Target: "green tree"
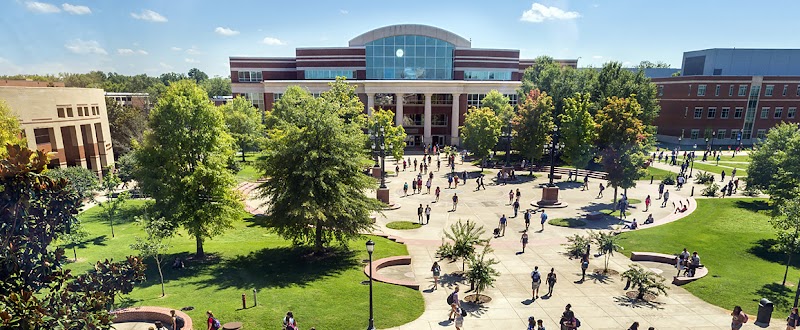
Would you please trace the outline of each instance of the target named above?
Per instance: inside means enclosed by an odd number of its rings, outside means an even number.
[[[766,192],[775,206],[779,206],[790,200],[800,197],[800,126],[795,123],[782,123],[769,130],[765,139],[757,143],[750,155],[751,162],[748,166],[747,186]],[[773,212],[777,212],[777,208],[773,208]]]
[[[114,192],[119,185],[122,184],[122,180],[110,169],[107,174],[103,179],[100,185],[104,191],[107,199],[107,203],[100,203],[100,207],[102,208],[101,216],[108,220],[111,229],[112,237],[115,237],[114,228],[114,220],[127,199],[127,192],[121,193],[115,198]]]
[[[638,292],[636,299],[639,300],[644,300],[646,295],[652,295],[656,297],[660,294],[668,295],[666,291],[668,288],[664,283],[665,279],[663,277],[651,271],[644,269],[641,265],[635,264],[631,264],[629,269],[622,273],[621,275],[623,279],[627,279],[631,285],[636,287]]]
[[[548,56],[541,56],[536,58],[533,66],[528,68],[523,75],[522,84],[519,91],[520,95],[520,99],[525,98],[532,90],[537,89],[548,94],[552,97],[554,106],[554,119],[558,120],[564,106],[564,99],[572,96],[576,93],[583,93],[591,91],[596,81],[596,77],[598,73],[594,70],[578,70],[569,66],[563,66]]]
[[[785,285],[791,260],[794,254],[800,251],[800,198],[795,198],[784,202],[778,208],[777,214],[772,216],[770,220],[771,225],[777,230],[777,243],[771,247],[771,250],[786,254],[787,261],[784,275],[782,285]]]
[[[197,68],[193,68],[189,70],[187,75],[190,79],[194,80],[197,85],[201,84],[201,83],[209,78],[207,74]]]
[[[601,109],[607,106],[614,97],[623,98],[635,98],[642,110],[635,115],[645,127],[646,131],[650,134],[649,139],[654,139],[655,131],[653,123],[660,111],[660,107],[657,95],[657,88],[644,73],[644,70],[633,71],[623,68],[619,62],[608,62],[603,67],[598,74],[596,78],[596,83],[592,84],[591,94],[593,103],[595,103],[597,109]]]
[[[134,180],[134,176],[135,170],[137,166],[136,159],[133,153],[129,153],[116,159],[116,164],[117,174],[122,183],[127,185],[130,182]]]
[[[164,278],[161,266],[163,261],[164,254],[169,250],[170,246],[168,241],[172,236],[173,231],[171,223],[163,218],[152,218],[148,215],[136,218],[137,223],[143,227],[147,236],[144,238],[136,237],[136,242],[130,245],[130,248],[139,252],[140,257],[144,259],[149,258],[153,258],[158,271],[161,287],[161,297],[165,296]]]
[[[467,113],[464,121],[464,125],[460,127],[462,145],[476,157],[480,159],[482,168],[486,156],[488,156],[492,148],[497,144],[501,131],[503,125],[501,121],[491,109],[485,107],[481,108],[476,108],[472,107]]]
[[[60,247],[54,248],[54,242],[68,234],[76,223],[80,198],[68,185],[66,179],[53,179],[44,175],[49,160],[44,152],[13,146],[8,149],[8,156],[0,162],[0,247],[0,305],[0,327],[4,329],[111,329],[113,319],[108,311],[115,295],[129,293],[133,288],[133,284],[144,279],[144,266],[138,259],[130,258],[122,262],[98,262],[91,272],[77,277],[73,276],[71,271],[63,269],[64,249]]]
[[[504,124],[508,123],[514,116],[514,108],[510,104],[509,98],[505,96],[496,90],[491,90],[484,98],[481,102],[482,107],[490,108],[496,115],[501,121]]]
[[[608,181],[614,188],[614,201],[616,201],[618,188],[626,189],[636,186],[636,180],[646,174],[643,165],[647,158],[646,150],[650,147],[651,138],[640,118],[642,109],[635,98],[619,98],[615,96],[609,98],[605,107],[597,112],[595,121],[597,126],[598,140],[597,144],[601,149],[601,160],[605,170],[608,174]]]
[[[346,83],[346,78],[340,76],[336,78],[336,82],[329,82],[330,89],[320,94],[320,97],[325,103],[330,104],[330,109],[334,111],[348,124],[352,122],[362,127],[367,124],[367,117],[364,111],[364,105],[357,96],[355,91],[357,86]]]
[[[441,258],[449,258],[453,260],[462,259],[462,271],[465,271],[465,263],[475,252],[475,246],[484,244],[489,241],[480,237],[486,232],[483,226],[478,227],[475,222],[468,221],[464,222],[460,220],[450,226],[448,231],[444,230],[444,237],[452,242],[444,242],[437,252]]]
[[[190,78],[183,74],[184,73],[167,72],[169,73],[164,73],[159,76],[159,80],[161,81],[164,86],[168,86],[175,82],[179,81]]]
[[[595,148],[594,144],[597,135],[595,131],[596,125],[590,111],[591,107],[590,98],[588,94],[578,94],[565,100],[565,107],[563,112],[560,116],[560,137],[559,142],[563,145],[562,152],[562,158],[567,162],[578,168],[586,168],[594,157]]]
[[[487,258],[487,254],[493,253],[493,251],[488,240],[480,253],[474,253],[469,256],[470,270],[466,274],[467,279],[474,284],[476,296],[479,297],[481,292],[490,287],[493,287],[496,278],[501,274],[493,267],[499,263],[499,261],[493,258]],[[477,298],[476,301],[480,301]]]
[[[594,232],[590,233],[591,240],[597,245],[598,251],[604,255],[604,273],[608,273],[608,266],[610,257],[612,257],[614,252],[618,252],[624,249],[619,244],[619,236],[609,232],[599,231],[601,232]]]
[[[372,116],[369,120],[368,125],[370,129],[374,129],[376,127],[384,127],[384,135],[386,144],[391,145],[391,149],[386,151],[395,159],[400,159],[403,157],[406,144],[405,140],[407,136],[403,127],[395,125],[395,114],[390,110],[386,110],[379,108],[373,111]]]
[[[19,119],[12,112],[9,106],[2,100],[0,100],[0,158],[5,157],[6,155],[6,145],[9,144],[23,146],[27,144],[25,142],[21,137],[22,130],[20,126]]]
[[[144,133],[147,128],[147,118],[143,109],[130,106],[124,106],[118,103],[112,98],[106,98],[107,112],[114,154],[119,157],[129,153],[133,148],[134,141],[141,143]]]
[[[262,142],[264,129],[260,112],[258,108],[254,107],[252,103],[243,97],[238,96],[230,102],[221,107],[223,111],[227,128],[241,152],[242,162],[245,162],[245,151],[255,149]]]
[[[233,156],[232,146],[233,140],[227,132],[222,111],[210,103],[204,90],[191,81],[185,80],[171,85],[150,114],[149,126],[151,130],[147,132],[142,146],[134,152],[139,165],[135,170],[135,176],[143,192],[154,198],[155,216],[165,218],[173,224],[183,226],[196,241],[196,256],[204,257],[203,242],[229,228],[241,207],[241,203],[233,188],[237,182],[227,167],[228,162]]]
[[[513,121],[513,127],[516,135],[513,140],[514,148],[519,151],[525,157],[531,160],[532,163],[541,159],[543,155],[545,145],[550,141],[553,128],[553,114],[554,108],[552,98],[545,92],[540,92],[537,88],[528,93],[522,102],[519,106],[519,110]]]
[[[265,156],[257,162],[257,168],[270,178],[258,188],[262,196],[269,200],[265,220],[277,234],[298,244],[312,243],[316,252],[322,252],[325,246],[334,240],[343,244],[372,228],[371,213],[383,207],[381,202],[364,194],[365,190],[375,189],[375,181],[363,173],[363,169],[371,165],[366,137],[361,126],[353,117],[340,115],[356,113],[356,108],[364,109],[353,92],[350,99],[339,99],[334,102],[328,100],[336,95],[343,96],[351,93],[330,93],[316,99],[298,86],[291,86],[277,103],[271,117],[274,122],[266,145]],[[338,91],[346,90],[344,81],[337,81],[331,88]]]
[[[87,199],[92,197],[97,189],[100,188],[97,175],[90,170],[86,168],[78,166],[71,166],[69,167],[61,167],[48,170],[46,175],[54,179],[66,179],[70,188],[74,190],[82,199]]]
[[[572,236],[566,238],[568,242],[562,245],[566,247],[566,252],[569,258],[580,258],[584,256],[587,252],[587,247],[591,244],[592,240],[591,237],[575,234]]]
[[[88,233],[83,226],[79,219],[75,219],[71,224],[68,232],[63,235],[63,242],[66,244],[67,248],[71,248],[73,251],[73,262],[77,262],[77,252],[76,250],[79,245],[83,244],[83,241],[88,237]]]
[[[207,79],[201,82],[201,86],[205,89],[207,93],[209,98],[216,96],[225,96],[232,95],[231,81],[230,78],[224,77],[215,76],[215,77]]]
[[[668,63],[661,61],[653,62],[646,60],[642,61],[641,61],[637,67],[642,69],[649,68],[670,68],[670,66]]]

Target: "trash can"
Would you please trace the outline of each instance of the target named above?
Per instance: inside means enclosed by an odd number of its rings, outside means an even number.
[[[765,298],[762,298],[759,303],[758,313],[757,314],[756,323],[762,324],[766,326],[769,325],[774,307],[772,302]]]

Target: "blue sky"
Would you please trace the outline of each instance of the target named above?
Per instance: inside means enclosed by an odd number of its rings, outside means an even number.
[[[800,43],[800,30],[794,21],[800,9],[800,0],[769,1],[767,5],[735,0],[685,1],[613,0],[566,0],[430,1],[411,0],[401,1],[273,1],[241,0],[219,1],[157,0],[133,1],[103,0],[1,0],[3,4],[0,11],[0,74],[111,71],[127,74],[146,73],[154,76],[164,72],[186,72],[195,66],[211,75],[228,76],[228,56],[294,56],[295,47],[346,46],[350,39],[368,30],[387,25],[411,23],[437,26],[472,40],[473,47],[519,49],[523,58],[549,55],[558,58],[580,58],[579,66],[597,66],[612,60],[634,65],[642,60],[663,61],[679,68],[683,51],[710,48],[797,48]]]

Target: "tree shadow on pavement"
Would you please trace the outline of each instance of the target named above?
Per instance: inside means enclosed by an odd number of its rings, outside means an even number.
[[[633,299],[626,296],[616,296],[612,298],[619,306],[635,308],[647,308],[659,310],[663,310],[662,303],[642,300],[637,299]]]
[[[459,271],[458,273],[447,273],[443,274],[440,278],[440,283],[439,285],[446,288],[451,289],[456,285],[462,285],[466,284],[466,277],[462,276]],[[465,290],[461,290],[462,292]]]
[[[601,272],[592,272],[588,274],[587,273],[587,277],[593,281],[594,283],[607,284],[612,283],[615,281],[614,280],[610,278],[610,276]]]
[[[463,302],[462,300],[461,306],[463,309],[467,311],[468,315],[477,318],[479,318],[487,312],[489,308],[484,304],[478,304],[470,302]]]

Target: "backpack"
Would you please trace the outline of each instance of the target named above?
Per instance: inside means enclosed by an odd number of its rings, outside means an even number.
[[[216,318],[212,317],[212,329],[220,329],[221,327],[220,321]]]
[[[466,310],[462,308],[461,311],[461,315],[462,317],[466,317],[467,315],[467,314]]]
[[[454,302],[454,298],[455,292],[454,292],[447,296],[447,298],[446,301],[448,305],[449,306],[453,304]]]
[[[581,325],[581,323],[579,319],[575,318],[572,320],[574,320],[574,324],[576,328],[579,328]]]
[[[538,271],[534,271],[532,275],[531,277],[532,277],[533,282],[540,282],[540,273]]]
[[[182,317],[178,316],[175,316],[175,320],[176,328],[179,329],[183,328],[185,325],[185,321]]]

